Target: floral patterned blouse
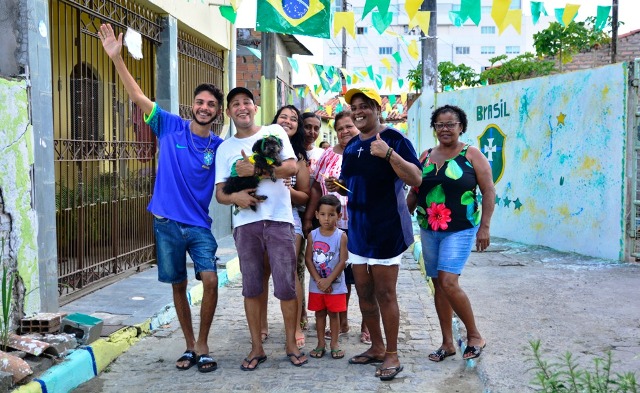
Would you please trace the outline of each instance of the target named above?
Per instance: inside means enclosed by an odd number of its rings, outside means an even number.
[[[422,173],[422,183],[418,190],[417,217],[419,226],[426,230],[449,232],[454,232],[471,228],[476,226],[480,223],[481,214],[476,193],[477,181],[475,171],[465,156],[469,145],[465,145],[459,155],[445,161],[440,168],[430,161],[430,149],[425,160]]]

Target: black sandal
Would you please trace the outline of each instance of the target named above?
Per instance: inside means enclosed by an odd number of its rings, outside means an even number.
[[[194,351],[190,350],[186,350],[183,354],[176,362],[180,362],[189,361],[188,365],[186,365],[180,366],[176,364],[176,368],[180,370],[187,370],[194,366],[197,362],[196,358],[196,354]]]

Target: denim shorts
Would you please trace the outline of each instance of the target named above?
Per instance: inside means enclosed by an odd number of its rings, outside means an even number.
[[[302,236],[304,238],[302,227],[301,218],[299,212],[297,208],[293,207],[292,210],[293,217],[294,221],[294,230],[295,234]]]
[[[442,271],[460,275],[473,247],[478,227],[468,229],[455,232],[440,232],[421,229],[421,237],[422,251],[426,270],[428,276],[434,278],[438,277],[438,271]]]
[[[281,300],[289,300],[296,299],[295,279],[296,271],[296,258],[293,225],[287,222],[264,220],[235,227],[233,234],[238,254],[242,278],[243,296],[251,298],[258,296],[263,292],[264,255],[267,254],[270,265],[274,289],[274,296]]]
[[[194,263],[196,278],[200,279],[200,272],[217,272],[215,255],[218,247],[217,243],[210,229],[181,223],[167,218],[159,218],[154,215],[154,229],[158,267],[158,281],[173,284],[180,283],[187,279],[186,260],[187,251]]]

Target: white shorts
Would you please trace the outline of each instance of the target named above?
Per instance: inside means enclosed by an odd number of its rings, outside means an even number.
[[[388,259],[379,259],[363,257],[349,252],[348,257],[349,263],[355,265],[365,265],[374,266],[372,265],[389,266],[400,265],[402,257],[402,254],[392,258]]]

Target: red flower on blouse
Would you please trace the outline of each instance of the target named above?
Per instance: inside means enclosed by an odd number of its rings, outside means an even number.
[[[448,228],[448,224],[451,220],[451,210],[446,207],[444,203],[438,204],[432,201],[431,207],[427,208],[428,222],[432,229],[436,231],[440,229],[445,230]]]

